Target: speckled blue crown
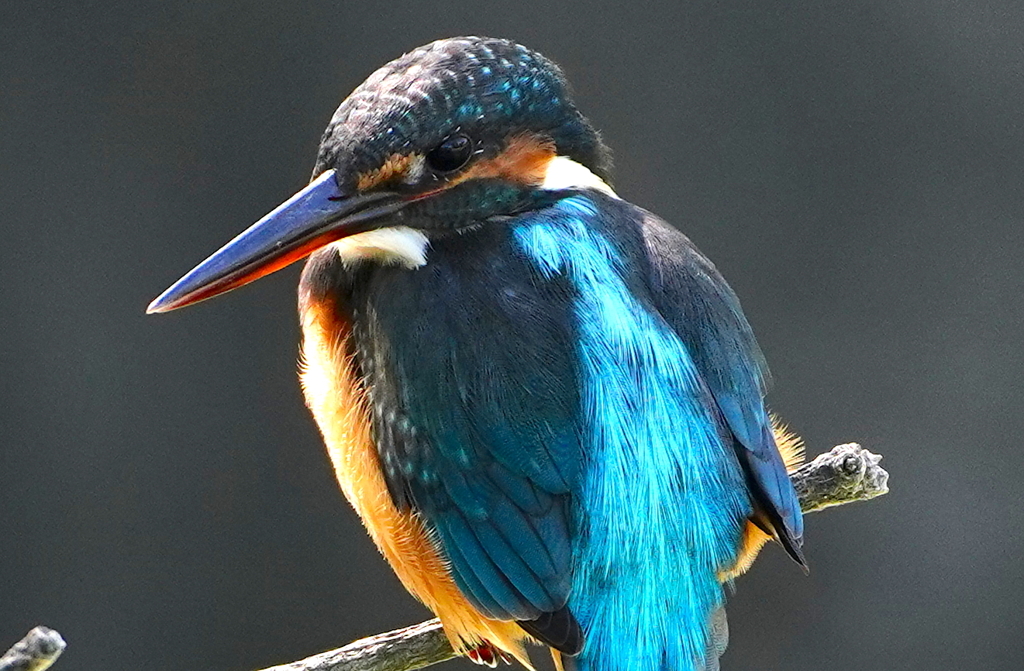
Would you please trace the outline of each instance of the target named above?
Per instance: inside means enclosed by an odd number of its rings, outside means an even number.
[[[479,37],[461,37],[436,41],[400,57],[377,70],[339,106],[324,134],[317,159],[315,174],[332,167],[345,167],[338,172],[341,179],[376,168],[388,155],[428,151],[458,129],[476,138],[503,139],[522,132],[535,132],[552,138],[560,155],[569,156],[605,178],[610,166],[610,155],[594,129],[573,104],[566,80],[559,67],[539,54],[509,40]]]

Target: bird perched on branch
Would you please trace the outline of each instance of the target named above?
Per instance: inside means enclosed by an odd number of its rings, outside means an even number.
[[[455,649],[487,664],[512,655],[529,665],[523,645],[532,639],[551,647],[557,663],[584,671],[679,671],[716,669],[726,638],[723,585],[746,569],[766,540],[773,537],[801,564],[802,515],[779,446],[794,451],[788,435],[777,441],[763,398],[768,371],[734,293],[709,261],[680,233],[652,214],[619,198],[609,185],[610,152],[573,102],[561,69],[542,56],[508,40],[466,37],[438,41],[404,55],[375,72],[340,105],[322,138],[311,183],[191,271],[152,303],[149,312],[165,312],[231,290],[309,255],[298,291],[304,343],[301,382],[345,494],[404,585],[438,615]]]

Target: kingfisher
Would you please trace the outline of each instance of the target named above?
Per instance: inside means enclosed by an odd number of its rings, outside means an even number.
[[[536,52],[503,38],[463,37],[435,41],[382,66],[342,102],[322,135],[311,183],[221,248],[151,302],[148,313],[166,312],[229,291],[308,256],[299,286],[302,388],[323,436],[341,489],[404,586],[438,616],[454,649],[483,664],[517,659],[530,668],[526,642],[548,646],[559,668],[581,671],[713,671],[729,636],[724,613],[727,585],[747,569],[766,541],[774,539],[803,567],[801,511],[787,472],[800,460],[798,440],[777,423],[764,404],[768,370],[736,296],[711,262],[681,233],[658,217],[620,198],[610,185],[611,152],[576,106],[560,67]]]

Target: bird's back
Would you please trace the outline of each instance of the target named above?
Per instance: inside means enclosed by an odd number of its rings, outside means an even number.
[[[711,645],[711,619],[724,600],[718,574],[732,565],[751,506],[742,471],[731,445],[731,438],[692,354],[660,313],[650,288],[642,226],[651,224],[638,210],[609,201],[605,196],[580,196],[563,200],[545,216],[535,216],[516,232],[525,252],[545,277],[566,276],[573,286],[574,348],[580,365],[581,427],[588,464],[575,503],[579,528],[570,609],[580,621],[587,640],[577,668],[606,671],[697,668]]]
[[[578,621],[584,647],[576,665],[586,669],[695,669],[714,642],[711,619],[723,602],[720,578],[735,565],[755,505],[727,418],[716,401],[709,377],[721,382],[719,355],[675,328],[663,307],[666,289],[650,245],[664,245],[672,229],[640,209],[597,191],[585,191],[533,212],[431,243],[428,264],[418,269],[374,263],[346,264],[328,251],[312,263],[305,276],[307,291],[341,298],[352,326],[354,364],[365,381],[376,448],[392,500],[422,516],[437,538],[459,588],[486,616],[530,622],[558,612],[563,619],[534,634],[574,647],[572,626]],[[695,274],[673,278],[672,286],[686,288],[695,316],[725,299],[700,282],[732,294],[691,245],[692,263],[667,272]],[[756,346],[744,333],[710,334],[744,365],[733,377],[755,375],[749,389],[734,383],[730,389],[755,396],[736,400],[763,413]]]

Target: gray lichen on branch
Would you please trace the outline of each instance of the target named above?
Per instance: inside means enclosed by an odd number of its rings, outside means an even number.
[[[316,655],[302,660],[268,668],[261,671],[409,671],[452,659],[455,654],[437,618],[425,622],[358,640],[343,647]]]
[[[0,658],[0,671],[43,671],[51,666],[60,655],[66,647],[66,643],[58,632],[43,626],[36,626],[22,640],[17,643]]]
[[[831,451],[820,455],[791,473],[791,479],[796,489],[803,513],[815,512],[825,508],[874,498],[888,493],[888,473],[880,467],[881,455],[874,454],[854,442],[834,447]]]

